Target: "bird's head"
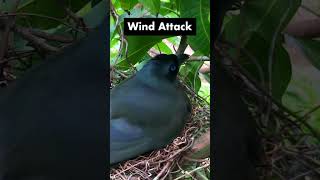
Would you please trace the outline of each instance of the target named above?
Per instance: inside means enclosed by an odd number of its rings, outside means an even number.
[[[164,80],[174,81],[176,78],[179,71],[180,65],[187,60],[189,56],[185,54],[177,55],[179,56],[172,54],[169,55],[165,54],[159,54],[151,59],[142,69],[141,71],[144,72],[148,72],[149,77]]]

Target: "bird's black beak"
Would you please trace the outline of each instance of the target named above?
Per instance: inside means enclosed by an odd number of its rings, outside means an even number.
[[[178,56],[177,54],[177,58],[179,65],[179,66],[185,62],[189,57],[189,55],[185,54],[179,54]]]

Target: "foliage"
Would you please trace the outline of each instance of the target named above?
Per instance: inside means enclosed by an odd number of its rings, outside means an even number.
[[[58,51],[64,47],[70,45],[76,40],[85,35],[85,28],[95,28],[107,14],[105,9],[107,1],[101,0],[94,0],[64,1],[50,0],[46,1],[38,0],[24,0],[18,1],[8,0],[0,1],[0,11],[1,19],[0,24],[10,17],[14,17],[15,24],[9,33],[10,34],[0,38],[12,37],[14,38],[8,38],[8,44],[0,47],[10,47],[10,49],[4,49],[5,55],[0,58],[0,62],[3,58],[4,63],[0,63],[0,67],[0,72],[5,71],[0,76],[0,83],[4,78],[6,82],[15,78],[14,77],[21,74],[35,63],[37,63],[47,55]],[[1,45],[4,41],[0,41]],[[84,23],[81,24],[82,19]],[[4,75],[8,77],[2,77]]]
[[[320,110],[319,78],[314,76],[316,70],[319,70],[320,60],[319,58],[320,46],[319,40],[315,39],[292,37],[284,31],[285,28],[301,6],[302,0],[247,0],[237,4],[236,8],[228,12],[224,20],[221,37],[217,43],[217,60],[221,62],[228,60],[227,64],[233,64],[232,69],[237,71],[232,73],[241,80],[243,80],[242,86],[244,90],[243,97],[246,101],[257,122],[259,131],[263,138],[265,155],[263,162],[271,166],[270,171],[265,169],[261,171],[265,178],[280,179],[294,179],[313,168],[319,165],[313,164],[319,157],[320,151],[314,151],[314,153],[306,153],[318,148],[320,141]],[[310,62],[315,67],[307,68],[297,67],[290,58],[286,45],[289,36],[293,40],[294,44],[298,45]],[[313,72],[302,72],[310,69],[312,69]],[[304,160],[304,158],[310,159],[310,163]],[[300,147],[305,147],[302,153]]]
[[[250,58],[245,56],[239,57],[237,53],[234,51],[230,54],[240,62],[253,77],[258,77],[258,81],[267,87],[272,95],[280,101],[286,89],[291,78],[291,66],[289,57],[282,44],[283,42],[283,38],[281,32],[295,13],[300,4],[300,0],[291,0],[287,1],[279,0],[274,0],[270,1],[246,1],[241,9],[241,13],[236,15],[230,15],[229,19],[226,23],[224,29],[224,36],[227,41],[235,44],[239,47],[250,53]]]
[[[158,36],[124,36],[122,32],[124,18],[133,18],[162,17],[166,18],[189,17],[195,17],[197,20],[197,36],[188,36],[187,42],[195,53],[190,55],[203,56],[210,57],[210,23],[209,16],[210,12],[208,0],[202,1],[196,1],[188,0],[181,3],[180,0],[152,0],[148,1],[138,0],[131,0],[127,1],[112,1],[113,11],[113,17],[111,17],[110,31],[111,35],[111,66],[128,74],[132,73],[135,68],[140,68],[143,63],[150,57],[149,52],[159,53],[174,54],[176,50],[172,49],[172,45],[177,49],[180,41],[180,37]],[[180,68],[180,78],[190,86],[194,91],[210,101],[209,84],[205,79],[201,81],[200,76],[199,69],[202,65],[204,63],[200,61],[198,62],[188,62]]]
[[[297,75],[293,76],[291,61],[287,51],[284,47],[285,41],[285,34],[281,33],[301,5],[301,0],[280,0],[262,1],[254,0],[252,1],[246,1],[241,6],[240,11],[236,11],[228,14],[225,18],[222,35],[224,41],[233,46],[228,49],[228,53],[249,73],[250,77],[263,86],[263,88],[271,94],[278,102],[286,105],[294,103],[298,105],[301,101],[297,99],[293,102],[288,99],[292,90],[292,86],[288,89],[289,83],[299,81]],[[297,45],[300,47],[313,65],[320,70],[320,44],[319,40],[302,38],[292,37]],[[294,86],[299,89],[303,87],[308,88],[307,81],[301,81],[302,85]],[[294,111],[299,111],[295,108],[290,105],[290,109]],[[312,108],[306,105],[304,111]],[[235,47],[239,48],[241,52],[237,51]],[[316,105],[316,101],[310,104]],[[296,93],[295,96],[302,97]]]

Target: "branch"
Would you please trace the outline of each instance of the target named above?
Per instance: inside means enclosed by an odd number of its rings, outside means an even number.
[[[45,39],[48,40],[56,41],[64,43],[69,43],[73,42],[73,38],[69,37],[67,37],[60,35],[56,35],[47,33],[39,30],[28,28],[27,30],[32,34],[34,35]]]
[[[2,21],[4,25],[4,29],[2,33],[1,33],[2,35],[0,45],[0,62],[1,64],[4,60],[5,55],[8,49],[8,45],[10,30],[13,24],[11,18],[7,18],[5,19],[1,19],[1,21]]]
[[[189,61],[210,61],[210,58],[206,56],[190,56],[188,60]]]
[[[120,38],[121,38],[119,50],[119,54],[117,56],[114,62],[114,64],[117,64],[118,59],[119,60],[122,53],[123,47],[125,44],[125,59],[127,59],[128,49],[128,43],[125,37],[124,38],[124,34],[120,23],[120,18],[115,9],[111,1],[110,2],[110,6],[111,14],[113,18],[116,23],[115,22],[115,26],[118,31]]]
[[[3,17],[7,17],[14,16],[12,17],[21,16],[27,16],[43,18],[53,20],[62,24],[78,32],[84,33],[86,33],[81,30],[76,28],[69,24],[57,18],[52,17],[41,14],[31,13],[24,13],[18,12],[20,13],[14,13],[0,14],[0,18]]]
[[[199,72],[203,74],[210,73],[210,64],[203,63],[203,64],[199,70]]]
[[[188,45],[187,42],[187,36],[182,36],[181,39],[178,49],[176,53],[176,55],[183,54]]]
[[[44,51],[54,52],[58,52],[60,49],[50,45],[46,43],[41,39],[35,36],[30,32],[28,28],[19,27],[15,27],[14,30],[16,33],[20,34],[23,38],[27,40],[37,47],[46,50]]]
[[[85,23],[83,18],[81,17],[80,17],[73,12],[68,8],[65,7],[64,9],[69,16],[77,25],[76,25],[78,29],[79,27],[80,26],[85,32],[89,32],[87,31],[89,30]]]
[[[189,165],[191,161],[192,162],[203,162],[205,159],[206,158],[210,157],[210,129],[209,131],[205,133],[201,136],[195,140],[192,146],[181,159],[179,163],[179,164],[183,164],[185,166]]]
[[[306,20],[290,24],[289,24],[285,30],[285,33],[287,33],[291,35],[296,37],[309,38],[313,38],[320,37],[320,18],[316,19]]]
[[[9,37],[11,29],[15,23],[15,18],[13,17],[4,17],[6,18],[2,19],[4,26],[4,30],[1,37],[2,43],[0,43],[0,63],[4,61],[4,57],[8,49],[9,45]],[[20,1],[21,0],[17,0],[13,3],[14,5],[12,12],[16,12],[17,8],[18,8]]]

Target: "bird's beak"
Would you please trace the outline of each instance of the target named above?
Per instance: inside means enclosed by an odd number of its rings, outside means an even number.
[[[185,54],[181,54],[177,55],[177,57],[179,65],[183,64],[189,57],[189,55]]]

